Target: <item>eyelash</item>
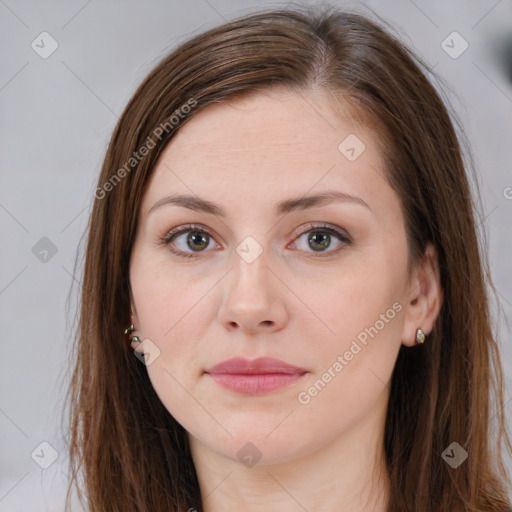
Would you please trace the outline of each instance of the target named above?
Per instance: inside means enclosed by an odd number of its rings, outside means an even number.
[[[201,225],[194,224],[190,224],[173,229],[160,239],[160,243],[163,245],[169,246],[169,249],[172,253],[184,258],[190,258],[201,257],[201,252],[193,253],[185,253],[182,251],[171,248],[171,243],[173,239],[182,234],[190,232],[197,232],[207,234],[210,238],[214,239],[214,237],[210,231]],[[311,232],[320,232],[335,236],[341,242],[345,245],[352,245],[352,242],[344,232],[330,225],[322,224],[308,224],[305,230],[301,231],[294,240],[298,239],[305,234]],[[335,250],[327,252],[312,252],[313,257],[327,257],[339,252],[342,247]]]

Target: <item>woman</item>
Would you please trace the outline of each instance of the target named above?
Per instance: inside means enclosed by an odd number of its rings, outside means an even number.
[[[191,38],[160,63],[143,82],[127,106],[113,134],[98,183],[88,236],[76,364],[71,389],[72,421],[71,461],[75,476],[82,471],[84,497],[91,511],[223,511],[227,510],[404,511],[505,511],[510,508],[509,479],[502,462],[502,447],[511,448],[504,420],[501,363],[491,328],[485,279],[487,265],[479,247],[472,202],[461,150],[445,106],[421,69],[424,65],[394,37],[361,15],[328,9],[318,14],[300,8],[251,14]],[[499,438],[491,439],[490,423],[495,403]]]

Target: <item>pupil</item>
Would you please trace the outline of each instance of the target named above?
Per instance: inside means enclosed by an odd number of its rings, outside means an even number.
[[[197,232],[192,232],[194,233],[189,234],[188,241],[193,242],[191,243],[199,245],[202,243],[204,243],[206,247],[209,243],[205,234],[201,234]]]
[[[309,238],[309,241],[320,245],[320,248],[326,248],[330,245],[329,242],[328,237],[331,235],[326,234],[322,234],[317,232]]]

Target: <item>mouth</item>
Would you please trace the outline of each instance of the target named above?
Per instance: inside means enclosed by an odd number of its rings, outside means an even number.
[[[265,394],[278,389],[289,386],[300,379],[308,372],[304,369],[273,358],[260,358],[253,360],[249,360],[242,358],[233,358],[218,364],[206,370],[205,373],[211,377],[217,384],[224,388],[237,393],[251,395]]]

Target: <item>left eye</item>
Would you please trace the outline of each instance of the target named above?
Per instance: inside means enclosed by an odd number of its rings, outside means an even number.
[[[348,245],[351,243],[347,235],[335,228],[328,226],[309,226],[308,230],[303,232],[296,240],[306,239],[307,247],[312,248],[314,253],[322,253],[314,256],[323,256],[323,253],[327,253],[327,255],[338,252],[339,248],[334,250],[326,251],[331,245],[332,238],[335,237],[338,241],[340,246],[345,244]],[[309,252],[306,248],[304,252]],[[306,238],[305,235],[309,235]]]
[[[213,237],[209,232],[202,227],[189,225],[179,229],[173,230],[166,235],[162,242],[170,247],[171,252],[181,257],[191,258],[208,249]],[[330,226],[308,226],[308,230],[301,233],[294,241],[304,239],[304,235],[308,235],[307,240],[308,247],[313,249],[312,253],[323,253],[332,254],[340,249],[326,251],[331,245],[333,236],[339,241],[339,245],[350,245],[351,242],[347,235],[343,232]],[[179,247],[178,240],[183,239],[181,242],[185,244],[185,247]],[[315,254],[315,256],[321,256],[324,254]],[[186,252],[188,248],[193,252]],[[303,250],[306,252],[312,252],[305,249]]]

